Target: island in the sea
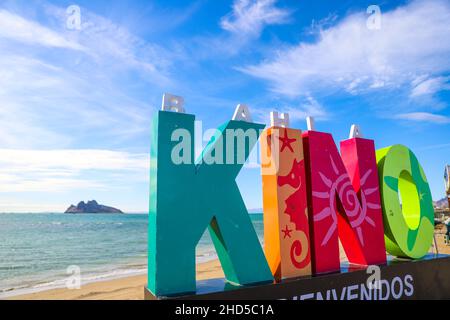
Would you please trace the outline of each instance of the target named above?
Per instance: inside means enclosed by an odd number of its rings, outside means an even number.
[[[65,213],[70,214],[85,214],[89,213],[93,214],[104,213],[121,214],[123,213],[121,210],[111,207],[99,204],[96,200],[93,200],[86,203],[83,201],[79,202],[77,206],[71,205],[65,212]]]

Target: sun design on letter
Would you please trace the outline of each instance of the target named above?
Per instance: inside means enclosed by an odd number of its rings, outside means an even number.
[[[360,180],[361,190],[361,200],[358,199],[358,196],[354,189],[346,172],[340,174],[338,169],[331,155],[330,156],[331,164],[335,175],[335,179],[325,176],[321,171],[319,174],[324,186],[329,190],[322,192],[312,191],[313,197],[321,199],[329,199],[328,206],[314,216],[314,221],[320,221],[330,216],[332,219],[332,223],[320,246],[325,246],[336,231],[337,227],[336,195],[338,196],[347,216],[351,226],[357,233],[361,245],[364,246],[364,239],[362,231],[362,226],[365,221],[374,228],[376,226],[375,222],[367,214],[367,209],[380,209],[379,204],[368,202],[368,197],[373,194],[378,190],[378,186],[372,187],[366,185],[368,178],[372,173],[372,170],[368,170]]]

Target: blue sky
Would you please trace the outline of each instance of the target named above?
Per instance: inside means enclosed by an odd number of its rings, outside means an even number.
[[[0,211],[62,211],[71,203],[91,199],[132,212],[146,212],[148,207],[148,171],[149,127],[152,114],[160,108],[162,93],[167,92],[184,96],[187,112],[195,114],[205,129],[213,128],[230,119],[237,104],[244,103],[250,107],[254,120],[267,123],[272,110],[290,113],[292,127],[306,129],[304,118],[308,115],[315,117],[317,130],[331,132],[337,142],[347,137],[352,123],[359,124],[365,137],[375,139],[377,149],[399,143],[412,148],[425,170],[435,199],[444,197],[443,176],[444,165],[450,161],[450,3],[444,0],[410,1],[277,1],[273,0],[197,1],[14,1],[0,1],[0,179]],[[259,168],[245,168],[237,180],[249,209],[261,207],[261,186]],[[367,28],[367,6],[376,4],[382,9],[380,29]],[[74,30],[67,27],[67,9],[72,4],[80,7],[81,29]]]

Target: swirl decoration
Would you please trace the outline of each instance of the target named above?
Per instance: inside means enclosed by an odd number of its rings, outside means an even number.
[[[296,240],[292,243],[290,251],[290,255],[291,261],[294,266],[299,269],[302,269],[306,267],[310,262],[309,255],[310,257],[310,251],[308,245],[308,240],[305,233],[302,231],[300,231],[299,234],[301,238],[300,240]]]
[[[308,237],[302,229],[303,228],[308,226],[307,212],[305,208],[305,213],[299,212],[299,203],[301,203],[301,194],[302,180],[299,173],[304,172],[304,161],[297,161],[295,159],[293,165],[289,173],[285,176],[278,176],[278,185],[283,186],[287,185],[297,189],[286,199],[285,203],[286,207],[285,212],[290,217],[290,221],[294,223],[297,234],[301,239],[293,241],[290,250],[290,256],[292,264],[299,269],[305,268],[310,262],[310,254]]]
[[[362,192],[359,198],[352,185],[349,177],[346,171],[340,173],[331,155],[329,156],[335,177],[328,177],[319,171],[319,174],[324,186],[329,190],[322,192],[313,191],[313,196],[317,198],[330,200],[328,206],[314,216],[314,221],[320,221],[328,217],[332,217],[332,223],[329,228],[327,233],[322,241],[321,246],[325,246],[336,231],[338,222],[336,206],[336,195],[338,195],[341,204],[344,209],[352,228],[356,229],[359,240],[364,247],[364,239],[362,231],[362,224],[366,222],[374,228],[376,223],[367,215],[367,208],[380,209],[379,205],[368,202],[367,197],[379,190],[375,187],[366,186],[368,178],[373,172],[369,169],[361,179],[360,183]]]

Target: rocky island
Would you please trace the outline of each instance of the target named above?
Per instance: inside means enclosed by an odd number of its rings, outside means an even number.
[[[123,214],[121,210],[111,207],[99,204],[98,204],[96,200],[93,200],[86,203],[83,201],[79,202],[77,206],[71,205],[65,212],[65,213],[70,214],[85,214],[89,213],[94,214],[102,213]]]

